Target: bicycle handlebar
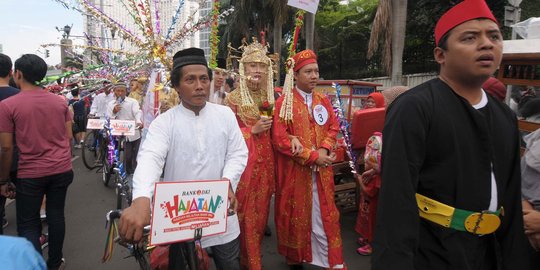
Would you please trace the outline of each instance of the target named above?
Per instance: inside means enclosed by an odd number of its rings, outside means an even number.
[[[108,212],[106,216],[108,222],[109,221],[116,219],[119,219],[121,217],[122,211],[123,210],[118,209],[116,210],[112,210]]]
[[[116,219],[120,219],[120,218],[122,214],[122,210],[120,209],[116,209],[118,210],[113,210],[109,211],[106,215],[107,223]],[[146,225],[148,226],[144,226],[143,231],[144,234],[148,234],[150,231],[150,225]]]

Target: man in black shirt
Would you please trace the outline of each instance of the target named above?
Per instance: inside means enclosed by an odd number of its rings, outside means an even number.
[[[420,270],[429,269],[492,270],[529,269],[526,238],[524,234],[521,204],[518,130],[516,117],[507,106],[485,93],[481,86],[496,70],[502,58],[502,36],[496,20],[484,0],[465,0],[455,6],[442,16],[435,29],[436,47],[434,51],[435,60],[441,65],[439,77],[416,87],[401,95],[388,109],[383,134],[382,169],[382,179],[373,248],[372,269],[391,269]]]
[[[0,101],[1,101],[9,97],[18,93],[19,93],[19,89],[9,86],[9,82],[12,75],[12,62],[9,56],[0,53]]]
[[[68,103],[70,109],[73,113],[73,124],[72,129],[74,137],[76,144],[73,146],[76,148],[81,148],[84,140],[86,130],[87,118],[88,113],[84,99],[80,99],[79,94],[79,89],[72,89],[71,93],[73,97]]]
[[[0,102],[5,99],[19,93],[19,89],[9,86],[9,82],[12,75],[12,62],[9,56],[0,53]],[[6,197],[0,195],[0,216],[2,219],[2,226],[0,226],[0,234],[3,234],[3,227],[7,225],[7,221],[4,216],[5,216],[5,207]],[[16,179],[17,162],[18,158],[18,153],[17,149],[14,149],[13,154],[13,160],[11,169],[10,173],[11,179]]]

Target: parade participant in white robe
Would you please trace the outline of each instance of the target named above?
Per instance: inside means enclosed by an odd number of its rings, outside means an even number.
[[[104,89],[103,87],[103,92],[94,97],[89,115],[94,116],[99,118],[103,118],[106,116],[107,110],[107,104],[111,101],[115,99],[114,97],[114,93],[111,92],[111,86],[110,82],[106,81],[103,83]]]
[[[248,151],[234,114],[230,108],[206,102],[209,94],[211,72],[207,67],[203,51],[194,47],[175,53],[171,75],[171,82],[181,99],[181,104],[160,115],[152,122],[138,157],[139,165],[135,172],[133,184],[133,204],[123,212],[119,227],[120,236],[127,241],[138,242],[142,237],[143,226],[150,224],[150,199],[153,193],[155,182],[159,180],[163,170],[165,171],[163,181],[184,181],[222,179],[230,181],[229,200],[230,208],[236,212],[236,199],[234,194],[241,175],[247,163]],[[202,247],[211,247],[214,253],[213,257],[219,269],[240,269],[239,258],[239,243],[238,238],[240,231],[236,214],[228,217],[226,233],[202,238]]]
[[[112,87],[115,97],[115,99],[109,102],[107,106],[107,111],[106,115],[111,119],[122,120],[128,120],[135,121],[135,135],[126,136],[125,153],[126,172],[131,175],[133,174],[137,164],[136,158],[138,153],[141,140],[141,130],[143,126],[142,119],[142,112],[139,103],[134,98],[126,97],[127,87],[124,83],[117,83]]]

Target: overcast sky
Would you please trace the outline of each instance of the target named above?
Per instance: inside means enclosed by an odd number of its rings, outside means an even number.
[[[13,62],[24,53],[32,53],[41,57],[50,65],[55,65],[60,63],[60,47],[49,47],[50,53],[50,57],[45,59],[45,49],[39,45],[52,43],[59,44],[62,33],[57,31],[55,27],[63,28],[63,26],[73,24],[71,35],[78,36],[83,36],[83,19],[81,14],[76,11],[64,8],[62,5],[55,1],[49,0],[0,0],[0,9],[2,14],[0,16],[0,43],[3,47],[3,53],[11,57]],[[83,40],[79,38],[73,38],[75,44],[83,44]]]

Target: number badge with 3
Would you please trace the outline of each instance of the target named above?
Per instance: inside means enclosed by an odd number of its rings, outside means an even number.
[[[318,125],[323,125],[327,122],[328,118],[328,112],[324,106],[319,104],[320,105],[316,105],[313,110],[313,115],[315,120]]]

